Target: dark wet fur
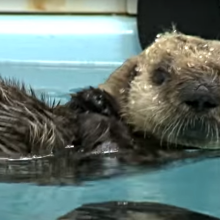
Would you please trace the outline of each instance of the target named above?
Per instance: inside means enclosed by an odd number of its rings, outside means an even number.
[[[158,140],[150,136],[144,138],[142,134],[134,133],[130,127],[120,118],[120,112],[118,102],[106,92],[100,89],[90,87],[72,96],[72,99],[65,105],[78,112],[78,139],[77,139],[79,148],[78,149],[89,155],[91,152],[95,152],[99,154],[103,154],[103,146],[106,143],[110,143],[110,148],[117,148],[117,157],[120,161],[127,162],[130,164],[160,164],[182,159],[204,156],[206,154],[208,155],[207,151],[203,150],[192,152],[187,151],[180,146],[178,148],[169,144],[169,148],[161,147]]]
[[[76,114],[73,114],[72,110],[63,107],[50,100],[46,95],[42,95],[39,99],[32,88],[27,88],[24,84],[12,79],[6,79],[0,78],[0,132],[1,136],[0,141],[0,157],[14,157],[40,155],[49,154],[61,150],[75,139],[76,129]]]
[[[72,94],[72,98],[70,102],[67,103],[67,106],[74,110],[76,110],[81,113],[95,113],[103,115],[108,116],[119,118],[119,107],[113,97],[103,90],[98,89],[96,88],[90,87],[87,89],[85,89],[75,94]]]
[[[63,216],[59,217],[58,220],[85,220],[89,219],[100,220],[145,220],[143,219],[150,220],[219,220],[219,218],[205,214],[193,211],[188,209],[182,208],[176,206],[153,202],[142,202],[120,201],[110,201],[112,202],[93,203],[89,204],[85,204],[79,207]]]

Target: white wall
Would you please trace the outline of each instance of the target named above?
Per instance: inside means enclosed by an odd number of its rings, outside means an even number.
[[[91,13],[123,13],[136,14],[136,8],[137,0],[7,0],[9,1],[4,0],[0,0],[0,12],[56,12],[60,12]]]

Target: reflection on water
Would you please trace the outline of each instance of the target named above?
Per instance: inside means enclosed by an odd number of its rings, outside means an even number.
[[[220,163],[219,159],[212,159],[203,161],[198,163],[177,164],[181,166],[153,167],[147,169],[143,167],[132,167],[120,165],[115,161],[115,157],[107,157],[104,159],[96,158],[95,157],[78,164],[70,152],[63,157],[55,158],[50,157],[39,160],[32,161],[28,160],[19,162],[13,161],[1,163],[0,168],[0,188],[1,192],[0,201],[1,204],[0,209],[1,217],[6,220],[13,219],[27,220],[36,218],[41,219],[54,220],[58,217],[81,205],[86,203],[119,200],[142,201],[153,201],[172,204],[211,214],[220,217],[219,205]]]
[[[34,160],[10,161],[0,160],[0,211],[1,219],[6,220],[28,220],[32,219],[47,220],[54,220],[77,207],[86,203],[116,200],[153,201],[162,202],[180,206],[207,213],[220,217],[219,197],[220,189],[220,159],[214,158],[201,161],[204,157],[197,159],[198,163],[194,163],[193,159],[176,163],[168,164],[161,164],[161,166],[130,166],[119,162],[115,154],[102,156],[96,155],[89,157],[82,158],[73,154],[73,149],[69,148],[63,155],[51,156]],[[66,102],[69,98],[68,94],[61,93],[55,90],[48,93],[58,101]],[[41,90],[37,90],[38,94],[46,91]],[[77,89],[69,92],[77,92]]]
[[[134,165],[132,161],[121,162],[118,157],[117,152],[107,152],[104,154],[91,154],[86,156],[82,153],[76,153],[73,148],[68,148],[64,151],[56,155],[50,155],[42,157],[13,159],[0,158],[0,183],[29,183],[42,186],[77,186],[82,185],[90,181],[96,181],[124,176],[136,176],[140,174],[153,172],[161,170],[168,170],[172,168],[203,161],[209,157],[214,159],[219,157],[220,152],[213,152],[202,154],[199,156],[193,157],[190,152],[188,157],[182,158],[182,153],[180,153],[179,159],[173,161],[165,160],[160,162],[156,161],[149,164],[138,164]]]
[[[111,177],[119,175],[123,173],[126,169],[126,167],[121,166],[116,162],[116,158],[113,156],[94,156],[83,158],[79,158],[79,155],[75,156],[71,149],[67,149],[67,151],[61,155],[53,156],[49,156],[30,160],[29,158],[25,158],[21,160],[0,160],[0,182],[17,183],[32,183],[38,185],[80,185],[85,181]]]

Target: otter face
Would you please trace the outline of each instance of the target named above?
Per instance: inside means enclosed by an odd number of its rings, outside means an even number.
[[[137,66],[139,75],[134,78],[131,84],[123,110],[124,115],[128,122],[133,125],[136,130],[152,134],[163,142],[181,145],[201,148],[214,149],[220,148],[220,42],[213,41],[209,41],[199,38],[180,34],[172,33],[170,34],[165,34],[159,38],[148,48],[141,54]]]

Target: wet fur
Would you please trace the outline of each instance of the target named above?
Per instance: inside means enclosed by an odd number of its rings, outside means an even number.
[[[116,154],[118,161],[134,164],[162,165],[174,161],[192,158],[212,157],[218,156],[219,152],[208,153],[205,151],[184,151],[185,147],[180,146],[177,148],[171,145],[167,148],[163,146],[160,146],[160,142],[156,139],[150,136],[144,138],[142,133],[134,132],[132,127],[124,121],[120,114],[120,106],[116,99],[104,90],[90,87],[72,96],[72,98],[66,105],[71,108],[78,111],[78,149],[83,152],[84,156],[89,156],[95,154],[103,155],[106,150],[106,144],[110,143],[108,148],[109,152],[114,151]]]
[[[55,110],[59,107],[55,103],[50,101],[44,94],[38,99],[33,89],[27,89],[24,84],[12,79],[6,79],[0,78],[0,153],[1,157],[7,156],[14,157],[21,156],[51,154],[54,149],[62,149],[65,145],[69,144],[75,135],[75,126],[76,116],[64,108],[61,115],[60,110]],[[68,130],[62,129],[69,126]]]
[[[220,149],[220,106],[208,112],[203,114],[191,111],[187,106],[182,104],[179,96],[184,96],[184,91],[188,91],[199,85],[205,84],[210,89],[210,93],[215,95],[216,99],[220,101],[220,41],[205,40],[199,37],[186,35],[173,31],[175,32],[164,33],[157,37],[153,43],[140,54],[127,60],[124,64],[109,77],[107,81],[99,86],[99,88],[105,90],[115,98],[119,104],[120,108],[120,114],[123,119],[129,126],[133,127],[133,131],[141,133],[143,137],[152,136],[160,141],[160,146],[164,146],[171,147],[171,145],[209,149]],[[167,77],[165,83],[160,86],[156,85],[153,80],[158,71],[166,73]],[[190,139],[187,134],[191,133],[190,128],[196,130],[196,137]]]
[[[24,83],[21,83],[15,80],[0,78],[0,158],[14,158],[39,156],[43,156],[53,154],[61,154],[69,144],[74,146],[73,152],[85,155],[95,151],[103,154],[103,146],[109,142],[116,146],[116,151],[119,145],[125,149],[132,146],[132,138],[127,130],[126,126],[120,122],[118,112],[118,106],[113,104],[114,100],[111,96],[104,92],[93,88],[86,89],[72,96],[71,101],[64,105],[56,104],[45,95],[38,98],[32,88],[27,89]],[[117,133],[120,130],[124,132],[121,134]],[[104,96],[106,101],[101,100]]]
[[[219,218],[209,215],[171,205],[153,202],[143,202],[121,201],[112,201],[108,202],[96,203],[85,204],[62,216],[56,220],[84,220],[89,219],[104,220],[145,220],[204,220],[219,220]]]

